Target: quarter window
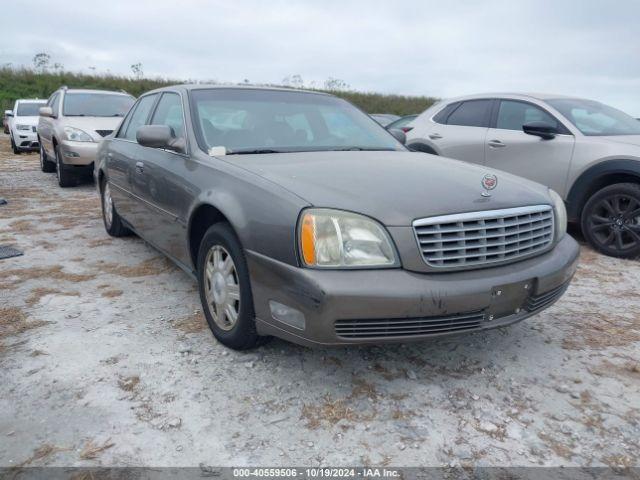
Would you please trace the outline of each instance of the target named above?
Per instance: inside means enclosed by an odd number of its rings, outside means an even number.
[[[465,101],[449,115],[447,122],[448,125],[468,126],[477,127],[488,127],[489,121],[489,114],[492,101],[490,100],[473,100],[469,101]]]
[[[164,93],[159,102],[152,119],[151,124],[156,125],[166,125],[171,127],[176,138],[184,138],[184,121],[181,98],[178,94],[172,93]]]
[[[152,107],[158,94],[152,94],[140,98],[137,104],[133,108],[129,116],[125,121],[127,122],[126,127],[122,129],[118,135],[118,137],[134,141],[136,141],[136,133],[139,127],[145,125]]]
[[[59,103],[58,101],[59,97],[59,93],[55,93],[49,100],[48,104],[47,105],[52,108],[53,114],[56,118],[58,116],[59,112]]]
[[[433,121],[440,124],[447,124],[447,120],[452,111],[456,109],[460,104],[457,102],[448,105],[433,117]]]
[[[514,101],[504,100],[500,102],[496,125],[496,128],[501,129],[522,131],[523,125],[532,122],[544,122],[553,126],[558,130],[560,127],[558,121],[548,113],[542,109],[529,103]]]

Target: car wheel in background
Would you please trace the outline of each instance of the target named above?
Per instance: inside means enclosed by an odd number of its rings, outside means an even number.
[[[582,213],[581,224],[583,235],[595,249],[607,255],[622,258],[634,258],[640,256],[640,185],[631,183],[622,183],[608,186],[595,193],[587,202]]]
[[[39,152],[40,150],[40,164],[42,172],[49,173],[54,172],[56,168],[55,163],[51,162],[48,158],[44,149],[40,142]]]
[[[75,185],[77,181],[77,177],[73,173],[69,171],[62,161],[62,156],[61,151],[59,145],[55,146],[56,162],[56,169],[58,181],[60,187],[65,188],[70,187]]]
[[[209,228],[204,236],[199,249],[197,266],[199,290],[204,313],[209,326],[217,340],[228,347],[238,350],[250,349],[263,343],[266,337],[260,337],[256,332],[254,307],[247,264],[242,247],[231,227],[225,223],[218,223]]]
[[[104,225],[105,229],[110,236],[116,237],[120,237],[128,235],[132,232],[126,227],[125,227],[115,207],[111,193],[110,187],[107,181],[103,179],[100,186],[102,211]]]
[[[13,137],[10,138],[11,146],[12,150],[14,154],[19,154],[21,153],[17,147],[14,141]]]

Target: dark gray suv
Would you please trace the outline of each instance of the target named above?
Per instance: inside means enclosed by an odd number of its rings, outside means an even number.
[[[566,289],[577,265],[578,245],[566,232],[566,213],[561,198],[550,189],[524,179],[457,161],[425,158],[424,154],[409,152],[397,139],[350,103],[327,94],[279,89],[197,86],[168,87],[141,95],[115,134],[105,139],[98,150],[95,174],[102,201],[105,229],[115,237],[134,231],[198,279],[203,311],[214,334],[223,344],[239,349],[254,347],[270,334],[307,345],[400,342],[509,325],[534,314],[554,303]]]

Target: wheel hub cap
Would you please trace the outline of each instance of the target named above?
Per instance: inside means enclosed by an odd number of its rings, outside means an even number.
[[[240,310],[240,287],[236,268],[232,258],[227,250],[219,245],[215,245],[209,251],[206,258],[204,276],[207,307],[211,316],[218,327],[226,331],[231,330],[237,322]]]

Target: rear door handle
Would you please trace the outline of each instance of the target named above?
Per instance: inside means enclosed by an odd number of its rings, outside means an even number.
[[[434,134],[430,134],[429,137],[430,139],[435,140],[441,139],[443,138],[442,135],[441,135],[437,133],[432,133]]]
[[[135,167],[137,173],[143,173],[144,169],[144,163],[142,162],[136,162]]]
[[[488,143],[489,146],[495,148],[499,148],[506,147],[506,144],[505,144],[499,140],[490,140]]]

